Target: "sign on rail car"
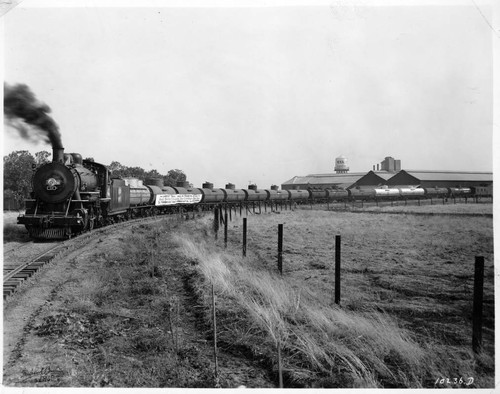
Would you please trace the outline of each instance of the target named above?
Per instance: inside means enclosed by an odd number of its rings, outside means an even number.
[[[193,204],[198,203],[202,200],[202,195],[200,194],[161,194],[156,196],[156,200],[155,205],[158,206],[164,205],[187,204]]]

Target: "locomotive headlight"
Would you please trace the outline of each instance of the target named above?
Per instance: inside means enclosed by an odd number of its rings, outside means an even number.
[[[46,189],[49,190],[57,190],[57,186],[61,184],[62,183],[58,180],[52,177],[46,180]]]

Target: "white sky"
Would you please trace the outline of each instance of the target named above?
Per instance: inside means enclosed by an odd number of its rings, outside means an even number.
[[[26,83],[39,99],[51,107],[54,120],[59,124],[65,152],[78,152],[106,165],[115,160],[127,166],[139,166],[165,173],[174,168],[182,169],[196,188],[207,180],[222,188],[229,181],[242,188],[252,181],[262,188],[280,184],[297,175],[333,172],[335,156],[347,156],[351,171],[368,171],[387,155],[401,160],[403,169],[466,170],[493,171],[493,45],[498,45],[500,30],[493,31],[490,25],[499,27],[489,2],[431,2],[426,5],[369,7],[344,1],[315,2],[310,6],[283,6],[284,1],[245,3],[261,5],[250,7],[164,7],[173,4],[160,1],[138,2],[127,1],[128,5],[146,4],[146,7],[96,7],[96,1],[47,2],[26,0],[2,17],[4,33],[4,79],[8,84]],[[48,144],[32,145],[4,131],[4,155],[19,149],[52,151]],[[51,6],[34,8],[34,4]]]

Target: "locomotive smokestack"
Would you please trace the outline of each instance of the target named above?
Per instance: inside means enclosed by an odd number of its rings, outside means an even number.
[[[61,148],[55,148],[54,146],[53,151],[53,162],[65,163],[64,162],[64,148],[60,147]]]
[[[12,86],[4,83],[4,111],[6,124],[18,131],[21,137],[28,140],[35,140],[42,139],[51,143],[53,149],[62,149],[61,136],[57,125],[50,115],[48,115],[51,111],[50,107],[43,103],[37,100],[35,96],[28,86],[24,84],[19,84]]]

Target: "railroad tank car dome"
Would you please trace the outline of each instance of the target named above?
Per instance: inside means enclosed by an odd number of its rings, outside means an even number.
[[[164,184],[163,178],[155,177],[153,178],[146,178],[145,180],[145,184],[148,185],[153,185],[161,188],[162,186],[163,188]]]

